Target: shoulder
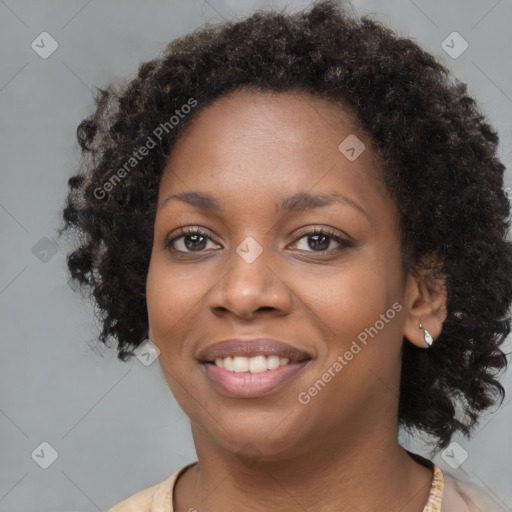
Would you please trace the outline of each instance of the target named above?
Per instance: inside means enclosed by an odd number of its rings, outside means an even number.
[[[164,494],[170,495],[170,491],[176,474],[161,482],[138,492],[109,509],[106,512],[153,512],[155,500]],[[169,510],[173,510],[170,507]]]
[[[442,504],[442,512],[506,512],[506,510],[490,492],[486,492],[483,488],[469,481],[457,478],[447,473],[444,473],[444,488]]]
[[[197,464],[197,461],[185,466],[163,481],[140,491],[107,510],[107,512],[173,512],[173,495],[175,483],[178,479],[188,468]]]

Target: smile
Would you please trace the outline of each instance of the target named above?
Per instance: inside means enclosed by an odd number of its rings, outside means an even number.
[[[216,358],[214,362],[217,367],[236,372],[243,373],[249,372],[252,373],[260,373],[269,370],[273,370],[281,366],[285,366],[289,364],[289,359],[284,357],[280,357],[276,355],[264,356],[266,355],[259,355],[254,357],[236,356],[234,357]]]
[[[244,398],[262,397],[278,389],[297,375],[307,364],[312,358],[311,354],[281,341],[270,338],[249,338],[245,337],[224,340],[205,347],[196,357],[204,369],[207,380],[223,394],[233,397]]]
[[[253,398],[262,397],[271,393],[282,387],[296,376],[310,361],[310,358],[300,362],[290,362],[283,359],[283,365],[279,360],[279,364],[276,368],[262,370],[257,372],[250,372],[248,367],[249,363],[242,360],[259,359],[258,365],[264,365],[260,358],[271,361],[270,365],[275,364],[275,360],[271,357],[258,356],[253,358],[239,357],[229,358],[225,358],[221,361],[225,364],[227,359],[230,365],[229,359],[233,359],[232,365],[239,365],[238,368],[248,368],[247,369],[232,370],[220,367],[217,363],[203,363],[206,375],[209,381],[223,393],[229,396],[239,398]]]

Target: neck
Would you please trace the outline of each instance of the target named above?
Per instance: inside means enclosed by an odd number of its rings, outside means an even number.
[[[376,510],[383,512],[422,512],[428,498],[432,477],[431,470],[415,462],[397,442],[397,437],[384,439],[374,433],[370,436],[360,436],[349,443],[342,441],[348,437],[338,436],[332,443],[320,438],[317,445],[303,452],[278,460],[246,456],[238,456],[210,444],[194,431],[199,463],[188,470],[178,482],[175,494],[175,512],[194,510],[224,511],[239,510],[263,511],[270,510],[300,511],[304,510],[319,511],[336,510],[342,512]]]

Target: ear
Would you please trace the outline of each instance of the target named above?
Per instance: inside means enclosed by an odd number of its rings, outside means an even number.
[[[406,282],[405,315],[404,336],[412,343],[421,348],[429,348],[424,337],[424,329],[428,330],[434,341],[438,338],[442,330],[442,325],[447,315],[447,295],[445,279],[438,270],[439,264],[432,265],[432,262],[416,275],[409,274]]]

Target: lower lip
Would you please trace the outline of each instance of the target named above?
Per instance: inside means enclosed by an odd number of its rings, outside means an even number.
[[[220,368],[213,364],[203,363],[207,377],[226,394],[233,397],[242,398],[252,398],[261,397],[269,394],[290,380],[307,365],[310,360],[284,365],[272,370],[268,370],[259,373],[241,372],[234,372]]]

